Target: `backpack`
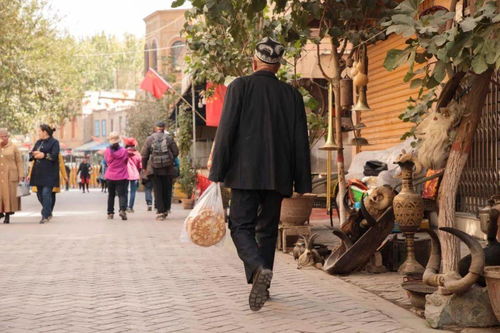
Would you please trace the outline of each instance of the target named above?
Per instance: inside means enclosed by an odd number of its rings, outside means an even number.
[[[151,163],[153,168],[157,169],[166,168],[173,166],[173,155],[169,149],[170,141],[170,137],[166,134],[164,134],[153,141],[151,148],[152,148],[151,159]]]

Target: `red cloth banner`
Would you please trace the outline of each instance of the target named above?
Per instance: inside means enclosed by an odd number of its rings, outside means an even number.
[[[208,82],[206,86],[207,92],[210,88],[215,90],[212,96],[208,97],[206,101],[206,126],[218,127],[221,117],[224,99],[226,93],[227,87],[223,85],[218,85]]]
[[[156,71],[151,68],[150,67],[144,78],[140,86],[141,89],[150,92],[155,98],[160,99],[164,94],[167,90],[171,88],[171,85],[160,76]]]

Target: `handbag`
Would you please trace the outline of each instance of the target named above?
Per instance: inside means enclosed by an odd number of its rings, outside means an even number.
[[[22,181],[18,183],[17,188],[17,192],[16,196],[18,197],[22,197],[29,196],[30,194],[30,187],[28,183],[23,181]]]

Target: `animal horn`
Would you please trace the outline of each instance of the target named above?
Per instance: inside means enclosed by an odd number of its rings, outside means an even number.
[[[310,236],[309,241],[306,247],[306,248],[310,250],[312,249],[314,244],[314,240],[319,236],[317,233],[315,233]]]
[[[332,231],[334,235],[341,239],[344,244],[345,248],[348,249],[353,246],[352,242],[348,236],[341,230],[335,227],[333,227]]]
[[[436,233],[429,229],[427,231],[431,238],[431,253],[423,275],[423,282],[428,285],[437,287],[441,285],[440,280],[442,280],[442,276],[439,274],[441,259],[441,248],[439,239]]]
[[[480,243],[468,234],[454,228],[442,227],[440,230],[453,234],[466,244],[471,253],[471,263],[468,274],[464,277],[459,279],[445,277],[444,286],[446,289],[455,294],[461,294],[467,291],[477,280],[484,270],[485,262],[484,253]]]

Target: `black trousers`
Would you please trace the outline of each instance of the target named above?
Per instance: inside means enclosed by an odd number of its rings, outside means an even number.
[[[244,190],[232,189],[232,193],[230,209],[229,227],[231,231],[231,236],[236,247],[238,255],[244,264],[247,282],[252,283],[253,272],[261,266],[265,268],[273,269],[274,260],[280,215],[281,205],[283,197],[279,192],[266,190]]]
[[[119,211],[125,211],[127,207],[127,198],[128,180],[124,180],[107,180],[108,188],[108,205],[107,210],[108,214],[114,214],[114,210],[115,196],[118,195],[119,199]]]
[[[155,200],[155,202],[158,214],[166,213],[171,210],[172,192],[172,177],[164,175],[153,175],[152,178]]]

